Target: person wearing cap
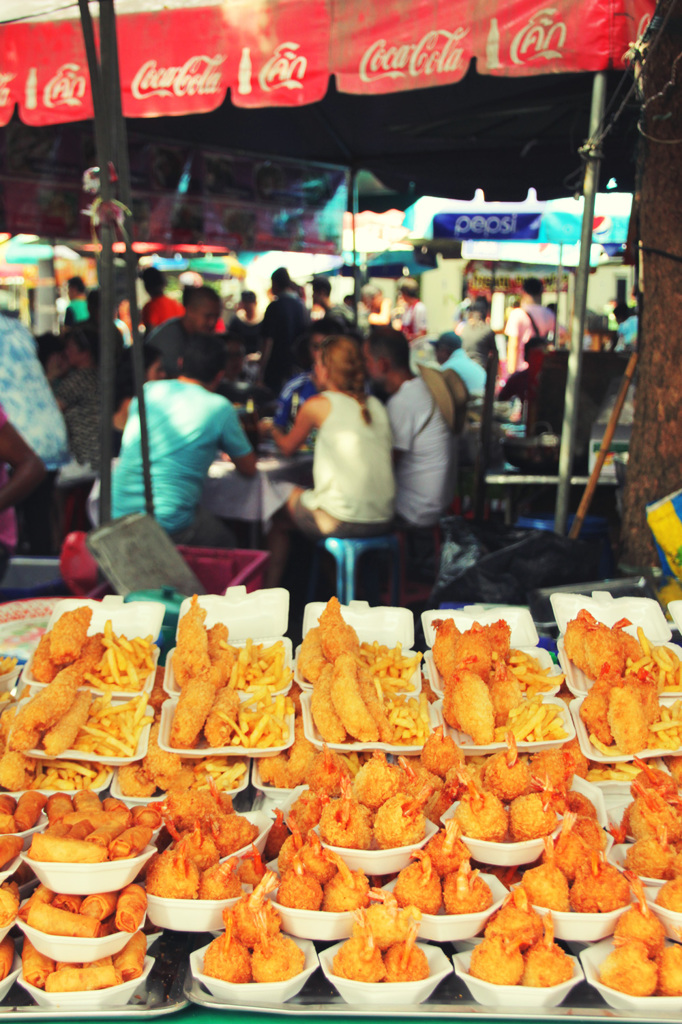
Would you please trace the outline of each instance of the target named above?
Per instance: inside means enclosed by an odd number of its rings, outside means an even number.
[[[462,348],[461,338],[453,331],[442,333],[433,344],[436,358],[442,370],[451,369],[462,379],[469,393],[473,397],[483,396],[486,382],[486,371],[466,354]]]
[[[286,268],[280,267],[273,272],[271,279],[271,288],[274,298],[267,308],[261,325],[262,347],[261,374],[263,383],[275,393],[279,393],[285,381],[291,377],[294,360],[294,345],[299,336],[307,329],[309,320],[307,310],[298,293],[296,284],[292,281]]]

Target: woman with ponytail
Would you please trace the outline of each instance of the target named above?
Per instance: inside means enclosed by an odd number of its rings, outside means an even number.
[[[272,437],[283,454],[290,455],[304,443],[313,430],[317,431],[314,453],[312,490],[294,489],[284,509],[275,517],[268,541],[271,557],[266,576],[266,586],[278,586],[284,570],[289,548],[289,532],[294,526],[312,539],[332,536],[348,538],[378,535],[387,532],[392,521],[395,489],[392,465],[392,437],[387,413],[379,400],[367,395],[365,362],[359,343],[351,337],[336,335],[325,338],[321,349],[319,374],[323,390],[303,403],[288,434],[274,427]]]

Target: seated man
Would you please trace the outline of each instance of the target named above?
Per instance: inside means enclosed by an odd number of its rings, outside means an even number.
[[[451,369],[462,379],[471,397],[479,397],[483,395],[486,383],[486,371],[463,351],[461,338],[455,333],[450,331],[443,333],[433,344],[436,358],[442,370]]]
[[[393,451],[396,482],[396,516],[411,528],[434,527],[452,500],[455,491],[457,440],[450,431],[427,385],[421,377],[415,377],[410,370],[410,350],[408,341],[401,332],[390,328],[375,328],[365,344],[365,356],[368,374],[388,397],[387,409],[393,434]]]
[[[170,378],[177,377],[179,372],[178,363],[186,339],[193,334],[213,334],[216,330],[220,315],[221,305],[220,298],[217,292],[207,286],[190,289],[184,302],[185,315],[169,319],[146,335],[145,342],[152,344],[161,352],[163,369],[166,376]]]
[[[226,452],[244,477],[256,474],[256,457],[231,403],[215,392],[224,374],[225,354],[222,341],[212,336],[189,335],[181,359],[180,374],[177,379],[149,381],[144,387],[155,517],[176,543],[210,547],[234,547],[234,534],[223,521],[199,506],[204,479],[219,449]],[[114,470],[112,480],[112,506],[114,518],[145,510],[139,418],[137,399],[132,400],[122,440],[120,459]]]

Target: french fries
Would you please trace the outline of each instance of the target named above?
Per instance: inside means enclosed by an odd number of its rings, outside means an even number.
[[[104,785],[110,774],[110,769],[97,764],[64,760],[36,760],[36,775],[29,788],[36,789],[63,790],[84,790],[97,789]]]
[[[109,693],[93,701],[86,724],[82,726],[74,744],[74,749],[102,757],[131,757],[135,755],[142,732],[147,725],[151,725],[154,718],[145,714],[147,706],[147,695],[143,694],[123,703],[113,704]]]
[[[512,649],[507,660],[507,664],[510,670],[517,679],[526,697],[531,698],[538,694],[559,686],[564,682],[563,674],[549,676],[550,669],[542,667],[536,658],[523,651]],[[496,652],[493,652],[493,660],[496,660]]]
[[[113,632],[111,619],[105,624],[102,642],[107,649],[95,671],[84,675],[84,682],[98,689],[117,691],[141,691],[154,668],[152,636],[128,640],[125,636],[118,636]]]
[[[18,662],[16,657],[10,657],[4,656],[0,658],[0,676],[10,673],[16,669]]]
[[[635,765],[628,762],[608,764],[601,764],[591,761],[586,778],[590,782],[618,781],[627,782],[631,782],[639,775],[641,770]]]
[[[237,789],[248,769],[248,762],[243,759],[224,756],[210,756],[198,761],[192,765],[195,778],[189,789],[205,790],[209,789],[212,782],[218,791],[231,791]]]
[[[292,735],[288,719],[294,710],[292,700],[287,696],[280,694],[276,696],[270,695],[268,701],[261,699],[255,701],[247,700],[241,703],[236,717],[232,718],[224,712],[217,712],[232,729],[229,741],[230,745],[243,747],[248,749],[278,747],[286,746]]]
[[[431,732],[428,707],[428,701],[425,694],[420,693],[418,698],[399,695],[384,699],[384,706],[389,722],[393,729],[392,743],[396,745],[415,746],[423,746]]]
[[[235,654],[235,660],[228,684],[229,688],[249,693],[254,690],[274,693],[285,689],[292,680],[293,670],[285,665],[286,655],[284,645],[280,639],[267,648],[262,644],[254,644],[251,639],[247,639],[245,646],[241,648],[231,647]],[[221,640],[221,646],[228,650],[229,645]]]
[[[350,772],[352,777],[354,778],[366,760],[370,755],[366,753],[358,753],[357,751],[345,752],[338,751],[338,755]]]
[[[646,749],[651,750],[659,749],[673,751],[682,748],[682,700],[677,700],[670,706],[660,705],[661,717],[659,721],[649,725],[649,729]],[[590,732],[589,741],[603,754],[607,756],[619,755],[623,752],[615,745],[608,746],[599,741],[594,734]]]
[[[543,704],[541,695],[537,695],[532,698],[524,701],[510,711],[507,721],[504,725],[495,729],[495,742],[505,742],[507,733],[511,729],[517,742],[541,742],[567,739],[568,736],[564,729],[561,714],[562,709],[558,705],[550,704]]]
[[[626,666],[625,675],[636,675],[642,671],[650,673],[656,680],[658,687],[659,693],[667,692],[672,693],[682,691],[682,661],[675,652],[664,646],[655,646],[648,640],[641,627],[637,627],[637,633],[639,642],[644,652],[644,656],[634,663],[629,658]]]
[[[397,644],[394,648],[389,648],[376,642],[370,643],[363,642],[360,646],[360,653],[358,657],[358,662],[369,670],[375,685],[379,684],[385,696],[392,696],[398,691],[413,692],[415,688],[411,681],[412,676],[420,663],[422,656],[421,652],[416,652],[409,657],[403,654],[401,645]]]

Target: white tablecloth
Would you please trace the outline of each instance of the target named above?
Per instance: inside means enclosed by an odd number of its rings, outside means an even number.
[[[253,477],[245,477],[238,473],[233,463],[217,459],[211,466],[203,490],[201,504],[215,514],[227,519],[237,519],[260,524],[264,532],[268,531],[273,515],[284,505],[295,485],[310,486],[312,470],[312,454],[298,454],[292,457],[286,457],[279,455],[263,456],[258,459],[258,473]]]

